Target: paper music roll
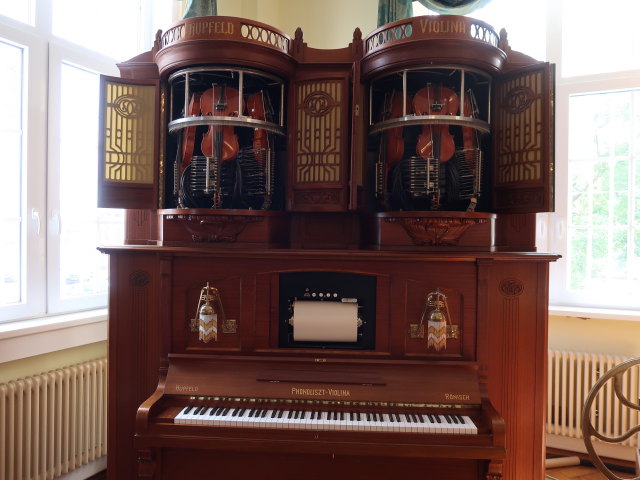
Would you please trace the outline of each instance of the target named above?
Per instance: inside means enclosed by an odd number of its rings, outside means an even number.
[[[358,307],[357,303],[347,303],[328,301],[294,301],[293,306],[293,341],[341,342],[357,342],[357,335]]]

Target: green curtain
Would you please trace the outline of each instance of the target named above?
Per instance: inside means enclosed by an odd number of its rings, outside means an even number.
[[[378,11],[378,27],[394,21],[412,17],[413,15],[412,0],[379,0]]]
[[[490,2],[492,0],[418,0],[421,4],[427,8],[441,14],[464,15],[472,12],[477,9],[482,7]]]
[[[199,17],[204,16],[217,16],[217,0],[188,0],[188,2],[183,15],[183,18]]]
[[[417,0],[424,6],[429,9],[441,14],[464,15],[473,11],[489,3],[492,0]],[[378,11],[378,27],[388,23],[407,18],[413,16],[412,0],[379,0]]]

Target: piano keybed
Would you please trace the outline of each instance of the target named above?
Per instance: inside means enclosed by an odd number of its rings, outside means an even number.
[[[384,412],[376,411],[339,410],[275,408],[216,406],[204,406],[187,405],[172,419],[176,424],[216,426],[214,427],[293,429],[298,430],[386,432],[445,434],[478,434],[478,429],[470,417],[456,414],[417,413],[389,410]]]

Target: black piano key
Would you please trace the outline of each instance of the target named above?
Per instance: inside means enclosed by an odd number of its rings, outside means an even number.
[[[205,415],[209,409],[209,408],[210,407],[204,406],[199,413],[199,415]]]
[[[290,419],[293,417],[294,412],[293,410],[289,410],[288,413],[288,414],[287,418]]]
[[[192,406],[189,406],[185,407],[185,408],[182,413],[184,414],[188,414],[194,407]]]
[[[402,421],[400,416],[401,415],[397,413],[393,414],[395,415],[395,418],[397,422],[401,422]]]
[[[344,412],[342,411],[340,411],[340,420],[344,420]]]
[[[280,410],[273,410],[271,414],[271,418],[274,418],[278,415],[279,411]]]
[[[371,416],[370,412],[367,412],[366,415],[366,419],[367,421],[371,421]]]
[[[261,411],[260,417],[262,418],[265,418],[267,416],[268,410],[264,409],[262,410]]]
[[[360,422],[361,420],[361,416],[360,412],[358,412],[356,413],[357,421]]]
[[[447,423],[452,424],[450,423],[454,423],[450,416],[451,415],[445,414],[444,416]]]
[[[280,410],[279,409],[277,418],[282,418],[284,415],[285,410],[284,412],[284,410]]]
[[[419,414],[416,415],[419,423],[425,423],[423,416]]]

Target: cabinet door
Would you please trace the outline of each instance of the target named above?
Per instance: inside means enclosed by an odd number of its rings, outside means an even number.
[[[303,78],[295,80],[292,85],[290,96],[293,106],[290,110],[290,116],[293,134],[289,140],[290,151],[289,160],[287,210],[298,212],[339,212],[346,211],[348,207],[348,180],[350,156],[349,148],[350,102],[349,72],[340,72],[324,76],[320,73],[312,78]]]
[[[100,110],[98,206],[104,208],[155,209],[158,203],[159,99],[159,85],[157,81],[144,81],[101,76],[101,99]]]
[[[531,213],[553,211],[554,205],[554,126],[555,74],[554,65],[547,63],[541,63],[511,72],[496,80],[492,110],[493,114],[493,163],[493,211],[505,213]]]

